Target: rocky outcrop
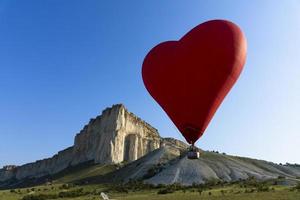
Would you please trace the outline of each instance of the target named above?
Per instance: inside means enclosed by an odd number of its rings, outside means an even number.
[[[51,158],[46,159],[27,164],[17,167],[7,167],[0,170],[0,183],[10,179],[36,178],[48,175],[54,174],[70,166],[73,166],[84,162],[91,161],[98,163],[108,164],[133,161],[143,156],[149,152],[160,147],[161,139],[157,130],[150,125],[131,113],[121,104],[118,104],[104,110],[101,115],[91,120],[76,136],[73,146],[59,152]]]
[[[110,182],[115,182],[135,180],[142,180],[146,183],[157,185],[158,184],[170,184],[179,183],[184,185],[201,184],[211,181],[216,181],[227,182],[243,180],[252,177],[258,180],[276,179],[279,177],[286,177],[281,181],[285,184],[294,184],[299,182],[300,172],[300,165],[280,165],[270,162],[255,159],[233,156],[206,151],[202,151],[199,159],[191,160],[187,158],[186,154],[182,154],[180,146],[172,145],[173,142],[178,144],[181,142],[171,139],[172,143],[168,143],[143,157],[135,161],[130,163],[122,168],[107,175],[99,180]]]
[[[173,162],[169,162],[161,172],[144,181],[153,184],[167,184],[180,183],[186,185],[192,185],[193,183],[202,184],[213,180],[216,181],[229,182],[243,180],[253,177],[257,180],[264,181],[262,180],[276,179],[279,177],[285,177],[285,180],[294,184],[298,182],[297,177],[300,177],[300,167],[284,165],[280,165],[270,162],[248,158],[239,157],[209,152],[203,152],[198,160],[189,160],[186,156],[179,158]]]
[[[160,147],[160,138],[157,130],[133,114],[127,111],[123,105],[117,105],[112,108],[104,110],[101,116],[94,119],[91,119],[89,125],[85,126],[83,130],[75,136],[74,154],[74,158],[72,161],[72,165],[74,165],[89,160],[95,160],[96,163],[118,163],[124,161],[132,161],[155,149]]]

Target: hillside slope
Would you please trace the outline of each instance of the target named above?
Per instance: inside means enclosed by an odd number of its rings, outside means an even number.
[[[9,182],[0,184],[0,188],[5,188],[26,187],[36,185],[50,181],[53,183],[79,183],[77,184],[114,183],[127,182],[131,180],[138,180],[153,184],[167,184],[180,183],[186,185],[191,185],[194,183],[205,183],[213,180],[218,181],[229,182],[243,180],[254,176],[258,180],[276,179],[279,177],[285,177],[281,184],[293,184],[300,181],[300,165],[279,165],[274,163],[261,160],[220,154],[201,150],[201,157],[197,160],[189,160],[186,156],[186,149],[184,145],[176,145],[177,140],[172,140],[173,143],[169,143],[165,146],[151,152],[137,160],[127,164],[111,165],[102,165],[89,162],[68,168],[61,172],[52,176],[48,176],[37,179],[27,179]]]
[[[172,146],[166,146],[152,152],[145,156],[129,164],[118,170],[112,172],[104,176],[98,177],[94,177],[88,181],[101,182],[113,182],[128,181],[132,179],[137,180],[142,180],[148,183],[155,184],[166,184],[179,183],[187,185],[190,185],[194,183],[205,183],[212,180],[216,180],[229,182],[242,180],[247,178],[254,177],[259,180],[275,179],[279,177],[285,177],[285,180],[290,183],[300,181],[300,165],[280,165],[270,162],[255,159],[226,155],[204,151],[201,152],[201,157],[197,160],[189,160],[186,156],[184,152],[180,153],[179,149]]]

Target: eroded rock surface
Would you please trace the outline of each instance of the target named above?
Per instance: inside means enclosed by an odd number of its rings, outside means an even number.
[[[210,181],[216,181],[227,182],[243,180],[253,177],[259,180],[277,179],[279,177],[285,177],[284,181],[296,183],[299,182],[298,177],[300,177],[300,165],[280,165],[262,160],[220,154],[215,152],[201,151],[201,155],[199,159],[193,160],[188,159],[185,153],[180,150],[180,146],[174,146],[173,143],[165,143],[167,144],[158,149],[137,160],[110,174],[103,178],[103,181],[116,182],[134,180],[143,180],[144,182],[156,185],[159,184],[170,184],[179,183],[185,185],[199,184],[206,183]],[[180,142],[175,140],[175,143]]]

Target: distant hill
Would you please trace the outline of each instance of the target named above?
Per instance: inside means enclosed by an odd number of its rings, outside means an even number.
[[[134,180],[142,180],[147,183],[154,184],[167,184],[180,183],[186,185],[191,185],[194,183],[200,184],[210,181],[216,181],[229,182],[242,180],[254,177],[258,180],[264,180],[281,178],[283,184],[294,184],[300,181],[300,165],[280,165],[262,160],[226,155],[213,152],[202,151],[199,160],[192,160],[188,159],[183,150],[169,145],[158,149],[135,161],[128,164],[120,169],[102,176],[89,177],[84,181],[93,182],[116,182]]]
[[[201,157],[197,160],[189,160],[186,156],[186,149],[182,146],[176,146],[173,142],[182,143],[174,139],[166,139],[172,142],[164,146],[151,152],[135,161],[129,163],[109,164],[96,164],[92,162],[82,163],[78,165],[70,167],[54,175],[37,178],[30,178],[8,182],[0,184],[0,188],[4,188],[27,187],[49,182],[54,183],[70,183],[83,184],[114,183],[127,182],[131,180],[137,180],[152,184],[168,184],[179,183],[185,185],[191,185],[194,183],[206,183],[210,181],[216,181],[227,182],[238,181],[254,177],[255,179],[260,180],[279,179],[281,184],[295,184],[300,182],[300,165],[280,165],[270,162],[248,158],[226,155],[213,152],[201,151]]]
[[[91,120],[75,138],[74,146],[60,152],[51,158],[46,159],[20,166],[9,165],[0,170],[0,189],[5,188],[26,187],[49,182],[60,183],[105,183],[126,182],[130,180],[138,180],[153,184],[167,184],[178,183],[189,185],[196,183],[205,183],[211,181],[219,181],[228,182],[237,181],[253,177],[258,180],[277,179],[279,176],[284,184],[293,184],[300,181],[300,165],[280,165],[266,161],[227,155],[214,152],[204,151],[200,149],[201,155],[199,160],[189,160],[186,156],[188,144],[172,138],[161,138],[157,130],[150,125],[131,113],[122,105],[120,104],[104,110],[101,115]]]

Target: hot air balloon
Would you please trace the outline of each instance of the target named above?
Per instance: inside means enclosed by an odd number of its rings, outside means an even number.
[[[191,152],[195,152],[194,143],[202,136],[210,121],[225,97],[236,82],[245,64],[247,47],[245,36],[237,25],[227,20],[211,20],[198,25],[187,33],[179,41],[169,41],[163,42],[154,47],[145,57],[142,67],[142,77],[146,88],[150,94],[157,102],[167,114],[191,146]]]

